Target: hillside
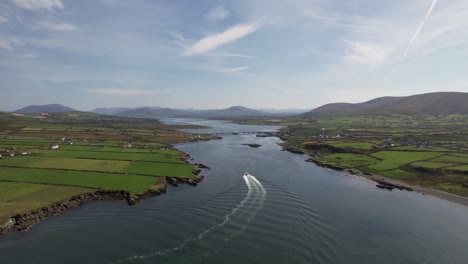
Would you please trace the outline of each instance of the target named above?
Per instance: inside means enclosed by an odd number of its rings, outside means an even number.
[[[114,107],[116,108],[97,108],[92,111],[94,113],[104,115],[115,115],[123,112],[132,110],[132,108],[118,107]]]
[[[15,113],[26,114],[50,113],[69,112],[76,111],[75,109],[59,104],[50,104],[46,105],[32,105],[16,110]]]
[[[173,109],[169,108],[160,108],[145,107],[141,108],[137,108],[115,114],[118,116],[136,118],[153,118],[174,117],[187,117],[188,113],[186,113],[182,110]]]
[[[265,112],[261,111],[239,106],[234,106],[226,109],[212,110],[188,110],[182,109],[162,108],[158,108],[146,107],[134,109],[126,111],[116,114],[116,115],[125,117],[144,118],[184,117],[187,118],[233,118],[256,117],[269,116],[272,114]]]
[[[460,114],[468,114],[468,93],[452,92],[439,92],[437,93],[432,93],[408,96],[404,97],[383,97],[374,99],[366,102],[353,104],[349,103],[335,103],[324,105],[302,115],[310,117],[340,114],[363,115],[371,114],[376,115],[399,114],[416,114],[437,115]]]

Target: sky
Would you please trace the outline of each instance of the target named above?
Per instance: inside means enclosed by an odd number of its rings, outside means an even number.
[[[382,96],[400,96],[430,92],[449,91],[468,92],[468,1],[460,0],[208,0],[0,0],[0,110],[10,111],[31,104],[61,103],[79,110],[89,110],[99,107],[123,107],[156,106],[180,108],[211,109],[240,105],[253,108],[313,108],[330,102],[360,102]]]

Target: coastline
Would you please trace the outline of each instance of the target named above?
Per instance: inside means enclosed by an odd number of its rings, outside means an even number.
[[[28,231],[34,225],[50,217],[55,216],[64,212],[95,201],[126,201],[128,205],[133,207],[143,200],[151,197],[158,196],[166,192],[168,185],[177,187],[181,184],[186,184],[196,186],[204,179],[204,176],[198,176],[194,178],[189,178],[167,177],[161,177],[163,186],[155,190],[150,189],[140,194],[132,194],[127,191],[121,191],[117,190],[113,191],[103,190],[99,190],[92,192],[74,196],[64,201],[52,204],[48,206],[22,214],[18,214],[11,217],[6,223],[0,224],[0,237],[12,230],[23,232]]]
[[[425,187],[417,185],[411,184],[406,183],[399,180],[389,178],[381,175],[366,173],[356,169],[352,168],[344,168],[332,166],[327,166],[327,165],[315,162],[312,158],[305,161],[309,162],[321,167],[336,170],[334,171],[339,171],[345,174],[350,175],[361,177],[376,183],[376,188],[388,189],[384,187],[389,185],[389,192],[396,188],[405,191],[414,191],[420,193],[424,195],[428,195],[451,202],[466,206],[468,207],[468,197],[465,197],[439,190]]]

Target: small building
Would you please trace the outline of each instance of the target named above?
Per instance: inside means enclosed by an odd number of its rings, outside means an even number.
[[[49,148],[50,150],[54,150],[59,149],[59,145],[55,144],[57,145],[50,145]]]

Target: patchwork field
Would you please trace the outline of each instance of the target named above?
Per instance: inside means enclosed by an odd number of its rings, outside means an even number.
[[[183,159],[184,154],[170,146],[175,143],[191,140],[195,138],[190,134],[177,131],[178,127],[164,125],[155,120],[133,119],[102,116],[86,113],[62,113],[48,116],[40,119],[26,115],[21,117],[5,114],[0,121],[0,224],[13,215],[19,213],[24,213],[69,198],[73,195],[101,190],[121,190],[136,194],[164,187],[161,183],[162,176],[186,178],[195,178],[193,165],[187,164]]]
[[[285,119],[276,124],[288,126],[281,130],[281,136],[284,141],[284,148],[293,152],[311,154],[311,160],[319,164],[335,168],[355,168],[367,173],[372,173],[420,185],[454,193],[459,195],[468,196],[468,116],[464,115],[432,116],[417,116],[397,115],[375,116],[371,115],[357,116],[337,115],[310,118],[300,117]]]

